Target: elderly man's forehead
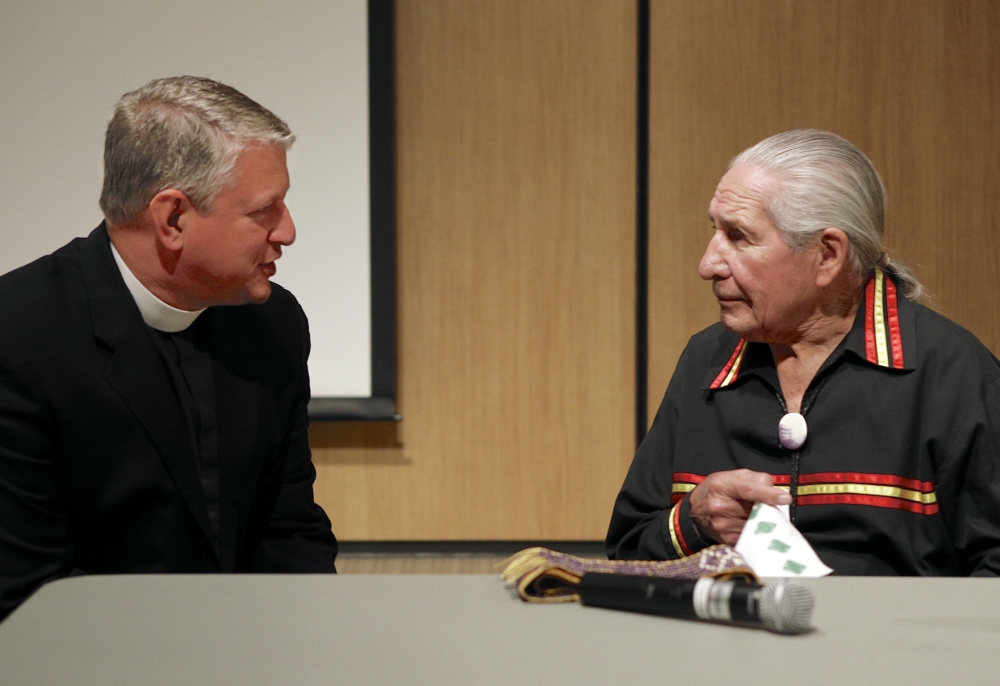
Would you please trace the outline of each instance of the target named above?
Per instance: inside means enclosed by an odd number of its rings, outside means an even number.
[[[710,202],[709,209],[710,218],[714,215],[726,215],[736,213],[762,211],[774,182],[773,178],[760,168],[748,165],[739,165],[729,170],[721,179]]]

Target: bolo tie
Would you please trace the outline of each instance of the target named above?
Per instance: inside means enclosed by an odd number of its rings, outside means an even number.
[[[780,446],[792,452],[792,469],[790,489],[792,499],[789,510],[790,521],[794,524],[796,513],[797,490],[799,471],[800,454],[799,450],[805,442],[808,436],[808,427],[804,414],[796,413],[786,413],[780,420],[778,426],[778,439]]]
[[[791,452],[792,464],[790,482],[790,492],[792,499],[789,509],[789,518],[792,524],[795,524],[797,508],[797,494],[800,466],[800,450],[808,438],[808,426],[805,415],[818,395],[821,388],[830,376],[825,374],[820,380],[812,394],[804,400],[801,413],[788,411],[780,391],[776,393],[780,404],[785,413],[778,423],[778,442],[781,447]]]

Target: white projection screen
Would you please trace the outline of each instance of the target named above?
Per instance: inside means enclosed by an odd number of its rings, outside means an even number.
[[[0,273],[9,271],[90,232],[102,219],[98,203],[102,180],[103,135],[114,104],[122,94],[158,77],[183,74],[208,76],[238,88],[286,120],[298,137],[288,159],[292,185],[287,201],[298,229],[296,243],[285,250],[274,280],[294,292],[309,317],[312,340],[310,367],[313,397],[309,414],[318,419],[395,419],[395,310],[392,73],[392,0],[284,0],[175,0],[165,3],[130,0],[5,0],[0,6],[0,89],[0,200],[5,208]]]

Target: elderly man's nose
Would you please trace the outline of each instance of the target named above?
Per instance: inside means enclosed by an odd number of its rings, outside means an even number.
[[[703,256],[700,261],[698,269],[700,277],[706,280],[710,280],[723,276],[724,262],[717,248],[716,241],[714,237],[709,243]]]

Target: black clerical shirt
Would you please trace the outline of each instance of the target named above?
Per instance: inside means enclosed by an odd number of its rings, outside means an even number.
[[[218,550],[219,531],[218,442],[216,419],[215,394],[208,338],[203,318],[199,318],[183,331],[168,333],[153,329],[157,343],[165,359],[187,423],[192,450],[196,456],[210,524],[214,537],[213,543]]]

